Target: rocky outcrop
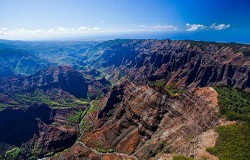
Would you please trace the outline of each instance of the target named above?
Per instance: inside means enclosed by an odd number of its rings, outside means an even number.
[[[50,116],[51,110],[51,109],[46,106],[42,105],[38,105],[38,106],[29,107],[29,108],[22,110],[24,109],[7,109],[0,112],[0,141],[3,142],[13,145],[17,146],[21,146],[22,143],[27,141],[32,138],[34,134],[38,134],[38,130],[37,121],[36,119],[40,119],[42,121],[47,124],[51,124],[52,120]],[[16,136],[17,133],[22,133],[22,136]]]
[[[6,91],[6,90],[11,92],[24,91],[30,91],[39,88],[46,90],[53,88],[61,88],[66,91],[67,91],[76,97],[80,97],[85,98],[87,97],[87,92],[88,88],[87,84],[85,80],[81,74],[75,71],[70,68],[64,67],[59,67],[57,68],[49,68],[48,70],[39,72],[35,75],[31,76],[18,78],[8,79],[6,81],[2,81],[1,86],[1,90]]]
[[[88,94],[91,94],[93,99],[97,97],[101,94],[106,94],[109,90],[110,83],[107,82],[103,79],[98,81],[92,78],[84,78],[84,74],[69,67],[58,66],[60,67],[53,67],[46,70],[40,71],[36,74],[31,76],[21,77],[6,78],[0,81],[0,92],[4,93],[5,92],[31,92],[37,89],[41,89],[41,90],[45,91],[53,89],[60,89],[78,98],[88,98]]]
[[[187,88],[210,86],[221,84],[241,88],[246,90],[250,90],[250,58],[246,55],[250,50],[250,46],[232,43],[223,43],[203,42],[187,41],[157,40],[130,40],[119,43],[114,40],[112,45],[103,48],[101,53],[97,52],[96,58],[92,63],[92,65],[104,68],[108,74],[111,73],[111,78],[118,78],[114,75],[123,75],[117,79],[120,79],[125,76],[128,81],[141,82],[153,81],[163,79],[167,80],[168,84],[175,83],[180,87],[189,87]]]
[[[95,128],[92,132],[84,134],[81,139],[87,147],[98,149],[103,148],[107,150],[112,149],[117,152],[135,156],[140,159],[148,159],[155,156],[160,153],[178,153],[190,156],[190,154],[185,151],[186,146],[192,145],[192,140],[210,129],[215,127],[218,123],[218,119],[216,106],[217,93],[214,89],[210,88],[191,90],[179,95],[172,97],[172,96],[160,93],[147,86],[136,85],[132,83],[128,83],[115,88],[112,93],[111,93],[106,105],[95,119]],[[210,98],[205,99],[203,98],[210,94]]]
[[[52,109],[44,105],[37,104],[33,106],[21,109],[16,107],[14,108],[6,109],[0,112],[0,151],[1,149],[0,155],[4,155],[6,151],[14,147],[18,147],[21,148],[24,159],[28,159],[32,155],[38,156],[43,156],[48,153],[58,152],[73,145],[77,138],[77,127],[70,126],[67,117],[71,116],[74,112],[85,108],[76,108]]]
[[[48,125],[44,123],[38,119],[38,123],[37,125],[39,134],[35,134],[34,137],[25,144],[26,152],[28,151],[32,155],[41,156],[42,158],[45,154],[50,153],[57,153],[55,152],[61,151],[72,146],[73,145],[77,138],[77,131],[75,128],[68,126],[61,125],[59,126],[52,125]]]

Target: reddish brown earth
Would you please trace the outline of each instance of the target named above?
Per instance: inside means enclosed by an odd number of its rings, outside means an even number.
[[[77,130],[73,127],[61,125],[59,126],[50,125],[46,124],[41,121],[38,120],[38,126],[39,134],[34,135],[34,136],[31,140],[26,143],[27,148],[29,148],[34,150],[36,150],[32,152],[37,152],[38,155],[44,155],[48,153],[61,151],[65,149],[66,148],[71,147],[76,140],[77,138]]]
[[[233,43],[224,43],[202,42],[189,41],[155,40],[129,40],[119,43],[119,40],[110,41],[118,44],[103,47],[98,53],[95,60],[88,62],[100,68],[103,68],[110,76],[110,78],[118,79],[125,78],[129,81],[146,82],[149,80],[152,81],[163,79],[167,80],[168,84],[175,83],[181,87],[187,87],[189,88],[211,86],[220,84],[232,86],[248,90],[250,90],[250,56],[249,58],[250,49],[250,45],[245,45]],[[94,54],[91,51],[90,54]]]
[[[82,157],[95,159],[93,156],[100,160],[100,152],[96,155],[95,152],[101,148],[105,150],[113,149],[117,153],[122,153],[127,155],[132,155],[140,159],[149,159],[164,153],[169,153],[180,154],[188,156],[197,156],[190,154],[188,147],[192,144],[192,140],[193,140],[216,126],[218,123],[217,111],[214,106],[217,105],[217,92],[212,88],[202,88],[186,91],[186,92],[173,97],[169,95],[160,93],[145,85],[136,85],[132,83],[127,83],[127,84],[115,87],[111,93],[106,105],[93,119],[94,129],[88,133],[83,133],[80,144],[75,145],[67,151],[59,154],[59,158],[63,158],[75,157],[71,159],[76,159]],[[121,157],[117,157],[113,159],[125,159]],[[106,154],[110,156],[114,154]],[[208,98],[203,98],[208,96]]]
[[[73,114],[76,110],[67,108],[63,109],[46,110],[46,114],[28,114],[36,117],[22,116],[20,123],[26,125],[19,127],[15,127],[15,123],[19,124],[18,120],[14,120],[14,131],[7,132],[11,137],[21,129],[21,131],[30,131],[25,138],[26,146],[31,152],[38,152],[41,157],[50,152],[58,152],[49,159],[108,159],[171,159],[175,153],[191,157],[200,158],[204,156],[210,159],[218,159],[206,152],[206,148],[214,145],[218,136],[213,130],[217,125],[225,123],[218,119],[218,93],[209,86],[220,85],[226,85],[250,91],[250,45],[186,41],[158,40],[118,40],[102,43],[82,55],[83,64],[88,64],[86,71],[77,71],[68,67],[53,67],[31,76],[2,79],[0,83],[0,103],[13,104],[14,100],[7,96],[4,92],[28,92],[38,88],[47,91],[55,89],[62,91],[62,96],[70,97],[95,99],[104,96],[101,100],[91,104],[90,108],[91,112],[84,116],[82,122],[86,125],[71,126],[68,120],[68,116]],[[185,93],[169,94],[166,87],[174,84],[178,88],[185,89]],[[105,78],[116,81],[117,85],[110,91],[110,83]],[[167,82],[162,86],[151,86],[156,81]],[[8,125],[2,124],[0,130],[4,134]],[[23,140],[18,140],[19,147]],[[100,79],[102,70],[104,77]],[[77,127],[81,128],[79,133]],[[8,142],[12,140],[7,137]]]

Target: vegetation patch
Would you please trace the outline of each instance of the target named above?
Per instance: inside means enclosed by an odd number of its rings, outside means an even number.
[[[80,123],[81,119],[82,119],[85,112],[86,112],[86,108],[84,111],[80,110],[82,111],[78,111],[73,114],[75,115],[70,116],[68,119],[70,123]]]
[[[8,160],[18,160],[21,155],[21,149],[17,147],[14,148],[10,150],[5,153],[5,159]]]
[[[149,86],[153,87],[153,88],[155,87],[160,88],[162,89],[170,95],[172,96],[176,96],[176,94],[181,93],[185,92],[183,91],[185,90],[177,88],[175,83],[167,84],[167,81],[165,80],[156,80],[158,81],[150,82],[149,81]]]
[[[245,57],[250,57],[250,49],[248,48],[244,48],[242,52]]]
[[[113,153],[115,151],[113,149],[109,149],[99,148],[96,150],[101,153]]]
[[[81,106],[89,104],[89,101],[78,99],[71,95],[69,95],[57,89],[50,90],[46,91],[47,92],[37,89],[31,92],[18,93],[14,94],[9,94],[9,96],[15,100],[19,104],[24,104],[22,105],[31,104],[43,103],[53,108],[70,107],[74,107]]]
[[[226,126],[220,126],[215,130],[219,133],[219,137],[215,146],[215,147],[206,149],[209,150],[207,151],[219,157],[220,160],[245,160],[250,159],[250,125],[246,123],[238,125],[237,124]]]
[[[230,120],[237,120],[250,122],[250,93],[242,90],[241,89],[237,89],[224,86],[217,86],[215,88],[219,95],[218,100],[219,98],[220,113],[221,115]]]
[[[174,96],[179,93],[183,93],[185,91],[182,89],[178,89],[174,83],[171,84],[167,85],[163,88],[169,93],[167,94],[171,94],[169,95]]]
[[[98,105],[97,101],[94,100],[91,102],[91,106],[82,113],[82,117],[80,122],[80,126],[83,132],[86,133],[90,132],[93,128],[92,119],[93,121],[93,113],[99,109],[100,109],[100,105]]]
[[[167,81],[165,80],[158,80],[156,81],[150,82],[149,85],[154,87],[158,87],[162,88],[166,85]]]
[[[207,151],[219,157],[220,160],[241,160],[250,159],[250,93],[244,91],[240,89],[232,88],[225,86],[217,86],[215,88],[219,95],[218,100],[219,98],[219,102],[220,112],[221,116],[229,120],[236,120],[239,122],[232,125],[224,126],[220,126],[215,129],[219,134],[215,147],[209,148],[208,147]]]

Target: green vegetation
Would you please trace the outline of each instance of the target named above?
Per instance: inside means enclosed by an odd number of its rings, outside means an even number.
[[[32,156],[27,160],[35,160],[39,159],[38,156],[34,155]]]
[[[0,104],[0,111],[2,111],[5,107],[7,105],[4,104]]]
[[[166,86],[165,85],[165,90],[172,96],[174,96],[179,93],[183,93],[185,91],[182,89],[178,89],[175,84],[171,83],[173,84],[170,84]]]
[[[219,157],[220,160],[246,160],[250,159],[250,125],[245,123],[243,124],[238,124],[226,126],[221,126],[216,129],[216,130],[219,134],[219,138],[218,139],[215,147],[206,149],[209,151],[209,152]]]
[[[111,148],[106,149],[108,148],[104,148],[102,141],[98,140],[97,140],[93,142],[94,144],[98,146],[97,148],[96,146],[96,150],[101,153],[111,153],[115,151]]]
[[[175,155],[173,158],[173,160],[193,160],[193,158],[186,157],[179,155]]]
[[[167,81],[165,80],[158,80],[153,82],[152,83],[151,81],[149,85],[154,87],[158,87],[162,88],[166,85]]]
[[[219,157],[220,160],[246,160],[250,159],[250,93],[246,92],[242,90],[228,87],[224,86],[217,86],[215,88],[219,94],[219,98],[220,114],[224,117],[229,120],[236,120],[239,122],[232,125],[216,127],[216,131],[220,134],[217,141],[215,147],[209,148],[208,147],[207,151]]]
[[[245,57],[250,57],[250,49],[248,48],[244,48],[242,52]]]
[[[150,81],[149,86],[153,87],[164,88],[164,89],[169,95],[174,96],[179,93],[183,93],[185,91],[182,89],[177,88],[175,83],[172,83],[167,85],[167,81],[165,80],[156,80],[158,81],[151,82]]]
[[[68,118],[70,123],[79,123],[83,117],[85,112],[86,112],[86,108],[84,111],[80,111],[74,112],[76,113]]]
[[[112,149],[110,149],[98,148],[97,151],[103,153],[111,153],[115,151]]]
[[[20,155],[21,155],[21,149],[17,147],[14,148],[10,150],[5,153],[5,159],[10,160],[18,160]]]
[[[170,153],[169,146],[168,147],[167,142],[161,139],[160,140],[157,147],[156,146],[157,150],[155,151],[155,155],[162,153]]]
[[[219,95],[219,99],[220,113],[221,115],[230,120],[237,120],[246,121],[250,122],[250,93],[242,90],[223,86],[217,86],[219,87],[215,87],[215,88]]]
[[[90,109],[87,109],[83,112],[82,117],[83,117],[80,122],[80,126],[83,131],[83,132],[87,133],[91,131],[93,127],[93,123],[92,125],[93,122],[90,120],[93,119],[89,117],[91,117],[93,112],[98,111],[96,110],[100,109],[101,106],[96,103],[98,102],[93,100],[91,103],[92,105],[88,108]]]
[[[30,104],[43,103],[53,108],[57,107],[74,107],[81,106],[89,104],[89,101],[81,100],[74,97],[70,95],[61,93],[60,90],[54,89],[55,90],[50,90],[45,92],[41,90],[37,89],[35,91],[31,92],[20,93],[12,94],[8,95],[12,98],[19,104]]]
[[[45,153],[45,157],[48,157],[53,156],[54,152],[50,152],[46,154]]]

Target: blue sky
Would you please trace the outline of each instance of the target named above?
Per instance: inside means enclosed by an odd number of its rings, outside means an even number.
[[[250,43],[250,0],[0,0],[0,38],[5,39],[21,39],[25,40],[54,39],[96,39],[129,38],[156,38],[189,39],[213,41],[241,42]]]

